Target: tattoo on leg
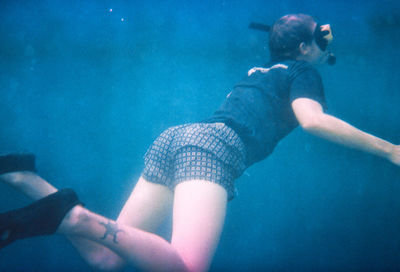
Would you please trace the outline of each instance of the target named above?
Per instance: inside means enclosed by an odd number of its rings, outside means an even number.
[[[102,222],[99,222],[99,224],[104,226],[106,230],[104,236],[101,238],[99,239],[105,240],[108,235],[112,235],[113,237],[113,241],[114,243],[118,243],[117,238],[117,233],[120,232],[124,232],[123,230],[119,229],[118,230],[118,225],[115,223],[111,223],[110,221],[106,224]]]

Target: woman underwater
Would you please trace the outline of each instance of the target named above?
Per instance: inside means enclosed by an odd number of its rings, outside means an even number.
[[[201,122],[169,128],[160,135],[146,152],[144,169],[140,178],[116,221],[105,218],[90,211],[82,206],[75,193],[71,189],[58,190],[35,173],[34,159],[33,155],[15,154],[0,157],[0,179],[37,201],[24,208],[0,214],[0,247],[4,247],[17,239],[56,233],[66,235],[82,256],[93,268],[101,270],[118,270],[128,264],[145,271],[208,271],[224,225],[227,203],[234,195],[234,182],[246,168],[268,156],[273,150],[277,143],[299,125],[307,132],[345,146],[358,149],[387,159],[400,167],[400,147],[364,132],[335,117],[323,112],[326,105],[321,76],[312,65],[325,63],[329,57],[327,47],[333,37],[329,25],[319,25],[309,15],[296,14],[283,16],[271,27],[269,45],[271,60],[267,66],[252,68],[244,79],[238,83],[219,109],[209,118]],[[162,221],[172,206],[173,212],[172,238],[170,242],[152,233]]]

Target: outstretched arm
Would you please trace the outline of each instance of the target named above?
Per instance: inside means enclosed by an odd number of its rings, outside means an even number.
[[[358,149],[387,159],[393,163],[400,166],[400,147],[370,134],[364,132],[335,117],[324,113],[321,105],[314,100],[306,98],[298,98],[292,102],[292,107],[298,121],[301,126],[305,131],[320,137],[345,146]]]

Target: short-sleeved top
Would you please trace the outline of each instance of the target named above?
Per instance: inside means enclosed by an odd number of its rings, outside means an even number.
[[[308,98],[317,101],[326,109],[326,104],[322,81],[319,72],[310,64],[304,61],[284,60],[286,61],[272,62],[264,67],[253,68],[250,74],[237,84],[217,111],[209,118],[202,122],[221,122],[231,127],[241,138],[246,148],[247,153],[246,164],[248,166],[267,157],[273,150],[279,141],[287,135],[299,125],[291,106],[291,102],[298,98]]]

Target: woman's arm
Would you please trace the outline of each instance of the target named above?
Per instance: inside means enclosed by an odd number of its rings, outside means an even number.
[[[370,134],[364,132],[335,117],[324,113],[321,105],[314,100],[306,98],[298,98],[292,102],[292,107],[297,119],[304,130],[317,136],[345,146],[358,149],[388,159],[393,163],[400,166],[400,147]]]

